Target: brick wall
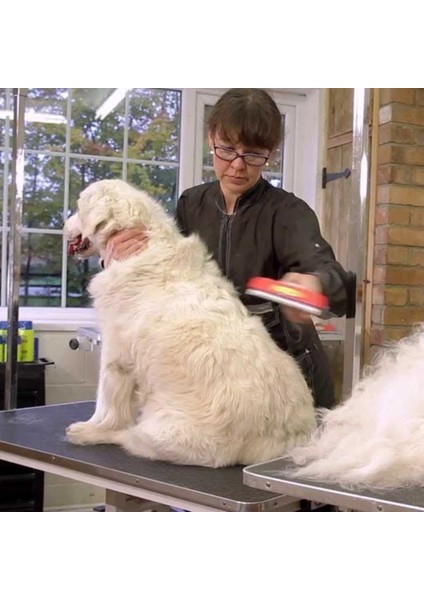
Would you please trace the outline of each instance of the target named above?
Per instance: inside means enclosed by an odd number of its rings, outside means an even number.
[[[399,339],[410,333],[414,324],[424,321],[424,89],[380,89],[377,170],[377,202],[375,216],[375,241],[373,287],[373,302],[371,332],[371,344],[379,345]]]

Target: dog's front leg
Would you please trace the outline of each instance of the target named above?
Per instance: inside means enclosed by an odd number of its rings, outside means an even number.
[[[100,371],[96,402],[96,408],[93,415],[88,421],[75,423],[69,426],[66,431],[68,440],[77,444],[86,444],[109,443],[113,441],[110,432],[126,428],[135,422],[138,408],[134,398],[135,383],[131,372],[120,365],[119,358],[113,350],[109,351],[104,343],[102,350]]]

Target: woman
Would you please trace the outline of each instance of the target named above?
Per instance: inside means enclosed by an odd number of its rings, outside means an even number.
[[[309,315],[298,309],[282,307],[245,294],[246,281],[255,276],[269,277],[299,284],[312,291],[324,293],[329,299],[331,313],[342,317],[346,312],[349,275],[335,259],[332,247],[322,238],[316,215],[306,203],[292,194],[272,186],[262,176],[265,165],[281,142],[281,116],[277,106],[269,94],[259,89],[230,89],[218,101],[212,110],[208,122],[208,135],[217,181],[196,186],[183,192],[177,204],[176,219],[183,234],[188,235],[194,232],[200,236],[226,276],[231,280],[239,291],[242,302],[255,314],[260,314],[272,338],[280,348],[290,353],[297,361],[313,394],[317,406],[330,408],[335,403],[334,389],[327,357]],[[107,261],[113,259],[121,260],[142,249],[146,242],[145,234],[139,229],[118,233],[109,243]]]

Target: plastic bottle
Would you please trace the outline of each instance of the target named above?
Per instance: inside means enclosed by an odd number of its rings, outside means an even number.
[[[21,340],[21,346],[20,359],[18,358],[21,362],[30,362],[34,361],[34,332],[33,325],[32,321],[18,321],[18,333]]]

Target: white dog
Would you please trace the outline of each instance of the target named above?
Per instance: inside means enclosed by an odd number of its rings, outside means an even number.
[[[116,231],[142,224],[147,230],[149,243],[143,252],[122,262],[115,261],[91,280],[89,291],[93,298],[102,339],[100,374],[95,413],[89,421],[72,424],[67,431],[68,440],[78,444],[117,443],[134,455],[176,463],[217,467],[263,461],[280,456],[291,447],[308,440],[316,424],[311,394],[295,361],[275,345],[258,317],[250,315],[239,299],[233,286],[223,277],[198,236],[184,237],[160,205],[144,193],[119,180],[105,180],[90,185],[78,198],[78,211],[65,223],[65,234],[82,258],[96,252],[103,256],[109,237]]]
[[[290,452],[290,457],[300,468],[290,472],[291,476],[309,479],[334,482],[350,487],[392,488],[424,484],[424,328],[399,342],[391,349],[384,352],[353,390],[351,397],[340,406],[326,413],[320,426],[309,443]]]

